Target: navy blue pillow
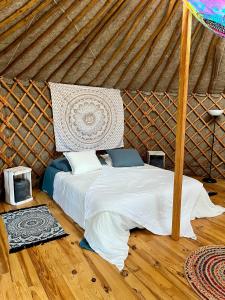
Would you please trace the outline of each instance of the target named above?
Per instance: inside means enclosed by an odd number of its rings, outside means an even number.
[[[51,166],[61,171],[67,172],[71,172],[72,170],[70,165],[68,161],[65,157],[61,157],[59,158],[58,158],[54,160],[50,163],[50,167]]]
[[[144,164],[144,163],[137,150],[133,149],[110,149],[112,150],[107,150],[107,152],[109,155],[112,161],[112,166],[115,167],[126,167],[139,166],[143,166]]]

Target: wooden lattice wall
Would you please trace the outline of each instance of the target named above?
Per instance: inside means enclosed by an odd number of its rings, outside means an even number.
[[[43,173],[50,160],[59,155],[55,150],[52,113],[49,87],[47,83],[30,81],[28,82],[23,82],[16,79],[12,80],[8,80],[0,77],[0,170],[17,165],[26,165],[32,167],[34,175],[34,179],[38,179]],[[174,162],[177,95],[173,94],[152,92],[148,93],[139,91],[132,91],[123,90],[122,94],[124,102],[125,116],[125,135],[124,139],[126,147],[133,147],[139,150],[142,156],[146,157],[146,150],[163,150],[166,154],[166,167],[173,170]],[[185,149],[186,153],[185,158],[185,173],[191,175],[203,176],[207,174],[209,165],[211,140],[212,134],[212,121],[207,112],[208,109],[217,108],[224,109],[225,94],[212,95],[208,94],[202,95],[193,94],[189,96],[188,107],[186,141]],[[225,178],[225,119],[223,115],[217,122],[217,127],[213,163],[213,177]]]

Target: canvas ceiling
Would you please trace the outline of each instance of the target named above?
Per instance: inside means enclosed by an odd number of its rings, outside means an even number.
[[[0,5],[0,75],[10,78],[45,80],[57,82],[96,86],[113,87],[123,89],[150,91],[162,91],[177,92],[180,36],[182,4],[182,0],[74,0],[1,0]],[[205,28],[194,19],[193,24],[193,33],[192,54],[190,76],[190,91],[201,93],[223,93],[225,89],[225,40],[218,37]]]

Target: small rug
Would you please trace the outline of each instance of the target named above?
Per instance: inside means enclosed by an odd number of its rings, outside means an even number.
[[[68,235],[57,221],[51,214],[46,204],[37,206],[15,210],[10,211],[5,213],[1,213],[8,235],[9,249],[9,253],[13,253],[21,250],[27,248],[44,243],[67,236]]]
[[[225,246],[205,246],[207,247],[202,247],[191,253],[191,255],[186,259],[185,266],[185,272],[186,278],[193,289],[200,297],[201,299],[220,300],[225,299]]]

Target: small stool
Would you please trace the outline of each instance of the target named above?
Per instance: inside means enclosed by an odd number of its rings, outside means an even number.
[[[32,195],[32,190],[31,173],[32,169],[27,167],[20,166],[12,168],[6,169],[4,171],[5,199],[5,201],[10,204],[13,205],[19,205],[30,201],[33,200]]]

